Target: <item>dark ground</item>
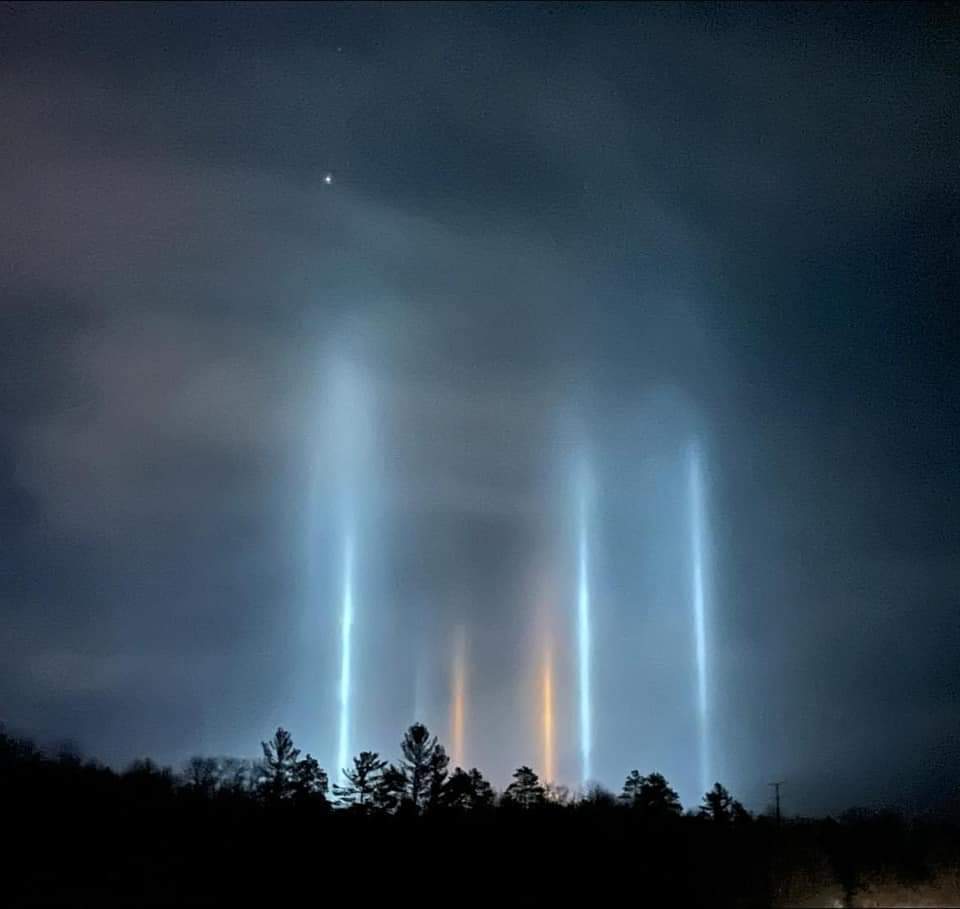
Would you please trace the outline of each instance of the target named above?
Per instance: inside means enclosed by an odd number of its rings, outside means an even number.
[[[894,814],[851,812],[841,818],[804,821],[746,817],[725,824],[689,815],[650,820],[601,793],[580,801],[524,810],[500,804],[486,809],[387,814],[332,809],[324,798],[272,800],[253,787],[231,791],[224,785],[206,791],[148,763],[121,774],[70,755],[47,757],[20,740],[3,737],[0,789],[6,838],[5,902],[15,906],[48,905],[272,903],[301,894],[320,902],[337,897],[367,903],[497,902],[504,905],[621,903],[691,905],[960,905],[960,830],[951,824],[906,820]]]

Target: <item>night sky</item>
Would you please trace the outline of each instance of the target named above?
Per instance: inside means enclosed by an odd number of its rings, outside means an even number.
[[[576,693],[571,644],[576,551],[568,546],[573,462],[588,460],[592,482],[594,777],[614,789],[634,766],[675,779],[685,804],[698,802],[684,453],[694,440],[703,455],[707,527],[712,774],[755,810],[766,806],[770,780],[784,780],[785,811],[829,812],[854,804],[894,804],[922,811],[956,803],[960,777],[960,333],[957,320],[960,21],[954,6],[896,5],[529,5],[1,5],[0,22],[0,721],[47,744],[67,740],[119,767],[144,753],[177,765],[193,753],[252,755],[280,722],[328,768],[337,755],[338,580],[345,475],[357,513],[354,746],[396,754],[402,730],[417,716],[448,739],[450,641],[461,632],[469,642],[466,756],[501,786],[519,763],[536,764],[535,657],[545,620],[557,638],[557,780],[577,785]]]

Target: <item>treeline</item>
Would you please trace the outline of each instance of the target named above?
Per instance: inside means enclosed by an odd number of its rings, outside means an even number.
[[[580,794],[542,783],[530,767],[520,767],[499,794],[477,769],[452,768],[444,746],[418,723],[404,733],[395,763],[374,752],[360,752],[336,782],[281,729],[261,745],[260,759],[193,757],[178,773],[143,759],[118,773],[67,748],[51,754],[22,739],[0,732],[0,796],[7,838],[4,902],[14,905],[60,904],[273,902],[305,889],[319,900],[340,896],[363,904],[378,898],[402,903],[460,899],[518,904],[621,901],[624,892],[635,901],[712,905],[862,905],[925,901],[929,904],[960,904],[960,844],[956,827],[908,823],[896,815],[860,811],[835,819],[783,822],[751,814],[718,782],[695,809],[684,812],[676,792],[662,774],[631,771],[618,794],[596,787]]]
[[[289,803],[318,811],[341,810],[363,815],[375,814],[409,816],[445,812],[475,812],[571,808],[583,803],[598,807],[624,807],[649,820],[664,820],[684,813],[677,793],[660,773],[645,775],[634,769],[626,778],[618,797],[597,785],[577,797],[566,787],[542,783],[536,773],[527,766],[518,767],[505,791],[498,794],[478,769],[451,768],[447,750],[423,724],[415,723],[402,736],[400,761],[393,764],[375,752],[363,751],[353,758],[351,766],[343,769],[341,783],[331,783],[327,773],[312,755],[302,753],[287,730],[280,726],[270,740],[261,742],[262,758],[254,760],[225,757],[195,756],[188,760],[180,773],[146,759],[136,760],[120,775],[94,761],[84,762],[71,747],[60,748],[53,758],[26,739],[18,739],[0,730],[0,770],[17,775],[47,774],[66,775],[74,784],[82,778],[129,789],[131,795],[174,793],[207,799],[248,800],[268,804]],[[718,823],[751,821],[751,814],[718,782],[705,796],[695,815]]]
[[[532,769],[523,765],[514,772],[512,781],[499,796],[478,769],[451,768],[446,750],[422,723],[412,725],[401,740],[401,761],[393,764],[375,752],[363,751],[353,758],[351,766],[343,769],[341,784],[333,784],[314,758],[295,747],[291,734],[281,727],[270,740],[261,743],[263,758],[255,762],[199,757],[190,759],[177,783],[208,798],[222,792],[275,802],[286,801],[365,814],[412,815],[450,811],[530,810],[573,806],[579,802],[627,807],[649,819],[663,819],[683,814],[677,793],[659,772],[644,776],[634,769],[627,777],[618,798],[596,785],[576,799],[566,787],[543,784]],[[714,822],[749,821],[750,815],[719,782],[704,797],[697,814]],[[142,762],[131,769],[145,772]]]

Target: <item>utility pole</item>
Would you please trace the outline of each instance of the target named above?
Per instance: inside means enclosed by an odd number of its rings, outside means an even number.
[[[781,813],[780,790],[781,785],[783,785],[785,781],[773,781],[768,784],[773,787],[775,791],[775,814],[777,826],[779,827],[781,820]]]

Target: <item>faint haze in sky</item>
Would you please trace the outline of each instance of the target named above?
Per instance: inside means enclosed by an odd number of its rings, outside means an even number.
[[[923,807],[957,788],[960,675],[957,326],[958,23],[953,9],[919,5],[515,5],[145,6],[8,4],[0,31],[0,338],[0,645],[0,720],[42,739],[67,738],[117,764],[146,753],[174,762],[197,752],[251,754],[280,722],[328,767],[337,754],[344,509],[356,517],[352,746],[396,754],[402,730],[418,715],[450,743],[457,647],[466,655],[463,755],[503,785],[514,766],[543,763],[543,623],[551,627],[556,778],[580,782],[573,461],[587,451],[596,488],[591,523],[593,777],[616,788],[634,766],[675,780],[686,804],[698,801],[697,680],[691,598],[687,451],[700,444],[708,531],[712,774],[755,808],[779,778],[797,810],[826,810],[872,799]],[[350,370],[360,402],[338,408],[330,370]]]

